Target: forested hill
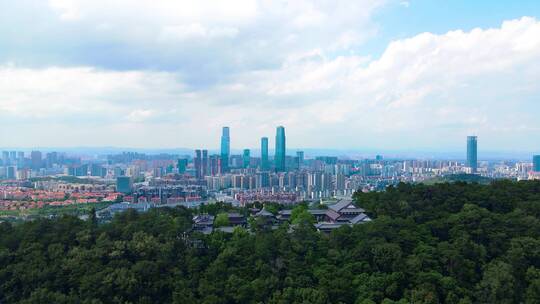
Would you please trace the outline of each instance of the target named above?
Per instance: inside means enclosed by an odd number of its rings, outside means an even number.
[[[53,220],[38,220],[17,225],[0,224],[0,303],[372,303],[540,303],[540,182],[520,182],[498,181],[489,185],[469,184],[458,182],[450,184],[422,185],[401,184],[382,193],[359,193],[355,195],[358,205],[366,209],[374,220],[370,223],[349,227],[343,227],[329,235],[318,233],[308,221],[292,228],[285,226],[273,231],[257,225],[253,234],[239,229],[232,234],[216,233],[208,236],[186,234],[191,224],[191,212],[186,209],[154,209],[144,215],[129,211],[108,224],[98,225],[93,219],[84,222],[72,217],[65,217]]]
[[[489,184],[494,180],[491,178],[475,174],[450,174],[444,176],[436,177],[422,181],[423,184],[432,185],[438,183],[466,182],[470,183]]]

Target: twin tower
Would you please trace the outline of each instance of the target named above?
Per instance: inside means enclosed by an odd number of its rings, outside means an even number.
[[[275,171],[280,172],[286,171],[286,141],[285,130],[283,126],[278,126],[276,130],[275,153],[274,164]],[[221,166],[222,172],[229,172],[230,145],[230,131],[229,127],[223,127],[221,139]],[[261,137],[261,170],[270,170],[271,168],[268,151],[268,137]]]

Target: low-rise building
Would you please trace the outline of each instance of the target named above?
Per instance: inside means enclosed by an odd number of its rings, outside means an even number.
[[[332,205],[328,206],[328,209],[310,209],[307,211],[313,215],[317,222],[314,226],[320,231],[327,232],[345,225],[355,225],[371,221],[368,215],[365,214],[365,210],[356,206],[351,199],[343,199]],[[280,210],[276,218],[279,222],[289,221],[291,216],[292,210]]]
[[[213,215],[203,214],[201,215],[197,215],[193,217],[193,231],[196,231],[201,232],[204,234],[210,234],[213,230],[213,223],[215,218]]]

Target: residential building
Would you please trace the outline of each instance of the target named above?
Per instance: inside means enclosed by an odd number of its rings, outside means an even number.
[[[270,167],[268,155],[268,138],[266,137],[262,137],[261,140],[261,164],[260,168],[262,171],[266,171],[270,169]]]

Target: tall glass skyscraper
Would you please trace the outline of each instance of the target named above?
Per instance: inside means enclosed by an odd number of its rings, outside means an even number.
[[[249,168],[250,164],[250,149],[244,149],[243,152],[243,167],[245,168]]]
[[[221,142],[221,172],[223,173],[228,172],[229,168],[230,145],[230,140],[229,127],[223,127],[222,131]]]
[[[534,155],[533,158],[533,171],[538,172],[540,172],[540,155]]]
[[[278,126],[276,132],[275,155],[275,168],[277,172],[284,172],[286,168],[285,169],[286,145],[286,141],[285,130],[283,126]]]
[[[269,168],[268,149],[268,138],[266,137],[262,137],[261,140],[261,170],[265,171],[270,169]]]
[[[467,139],[467,167],[471,167],[471,173],[476,173],[477,171],[478,166],[477,153],[477,137],[475,136],[468,136]]]

